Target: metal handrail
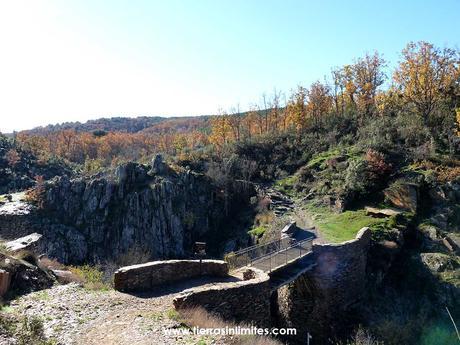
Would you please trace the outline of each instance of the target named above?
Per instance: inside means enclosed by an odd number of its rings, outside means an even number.
[[[233,253],[228,254],[225,258],[231,269],[237,268],[250,265],[254,262],[266,258],[270,258],[270,272],[271,270],[271,260],[274,255],[284,252],[286,252],[286,263],[287,265],[288,250],[297,247],[299,247],[299,258],[302,256],[302,250],[303,248],[298,246],[313,241],[313,239],[311,238],[293,242],[291,238],[282,238],[284,239],[277,240],[264,244],[257,245],[246,248]],[[266,248],[267,252],[256,255],[257,254],[256,250]]]
[[[275,252],[270,253],[261,257],[257,258],[257,260],[262,259],[266,257],[270,257],[270,258],[280,253],[285,252],[286,254],[286,262],[285,262],[287,265],[287,254],[288,250],[292,249],[299,246],[301,244],[309,242],[311,242],[314,240],[311,238],[307,239],[306,239],[294,242],[291,246],[285,248]],[[300,247],[299,257],[303,256],[302,255],[302,248]],[[254,259],[253,263],[255,261]],[[270,263],[271,265],[271,260]]]
[[[288,238],[283,238],[278,240],[270,241],[271,242],[257,244],[252,246],[241,249],[232,253],[234,255],[236,255],[251,251],[251,250],[268,246],[272,244],[279,243],[286,239],[290,239]]]

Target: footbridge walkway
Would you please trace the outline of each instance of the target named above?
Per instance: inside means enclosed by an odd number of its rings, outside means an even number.
[[[272,290],[276,289],[293,281],[300,275],[314,267],[315,265],[311,257],[312,249],[312,243],[315,237],[313,232],[296,228],[295,232],[290,236],[286,236],[281,239],[262,244],[258,244],[229,254],[225,258],[231,270],[235,270],[245,267],[255,267],[269,274]]]

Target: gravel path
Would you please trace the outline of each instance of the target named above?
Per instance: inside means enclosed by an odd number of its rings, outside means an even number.
[[[155,296],[141,295],[136,296],[122,293],[113,290],[107,291],[89,291],[75,284],[55,286],[49,289],[36,292],[23,296],[11,302],[10,312],[30,316],[38,316],[43,320],[46,336],[57,340],[60,345],[112,345],[183,344],[231,344],[231,339],[220,337],[209,338],[192,334],[188,335],[169,335],[164,333],[164,329],[181,328],[180,323],[171,318],[172,301],[179,291],[188,286],[176,286],[170,294],[171,289],[157,292]],[[3,344],[15,344],[12,342],[3,342]]]

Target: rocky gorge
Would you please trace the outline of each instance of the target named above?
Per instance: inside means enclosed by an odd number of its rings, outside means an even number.
[[[225,192],[214,186],[209,177],[186,170],[174,171],[162,161],[161,157],[156,157],[151,167],[135,163],[127,163],[118,167],[111,175],[100,175],[87,178],[82,177],[71,179],[66,176],[58,177],[35,188],[31,203],[24,203],[25,212],[0,212],[0,233],[5,240],[11,240],[34,233],[42,234],[37,245],[40,253],[57,259],[61,262],[76,264],[84,262],[100,263],[106,260],[116,260],[123,256],[130,256],[132,260],[180,258],[193,255],[193,242],[206,240],[211,254],[218,255],[226,241],[224,234],[230,219],[240,212],[249,202],[250,197],[255,193],[251,185],[235,182]]]

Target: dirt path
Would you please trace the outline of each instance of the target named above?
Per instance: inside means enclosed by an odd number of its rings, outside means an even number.
[[[294,205],[294,209],[292,215],[293,220],[296,220],[297,226],[303,229],[307,229],[315,234],[316,238],[315,237],[314,243],[326,243],[324,238],[312,218],[312,215],[306,210],[302,208],[298,201],[295,201]]]
[[[303,208],[302,201],[298,199],[292,198],[288,195],[271,187],[265,187],[261,190],[272,200],[272,208],[278,217],[287,217],[296,221],[298,227],[304,230],[312,231],[316,237],[313,243],[325,243],[324,237],[322,236],[311,215],[307,210]],[[282,212],[279,211],[279,203],[282,199]]]
[[[46,336],[57,340],[59,345],[136,345],[171,344],[188,344],[211,343],[206,337],[191,334],[185,335],[173,335],[164,333],[164,329],[176,329],[181,327],[180,323],[174,319],[172,309],[172,299],[183,289],[190,287],[191,281],[182,284],[156,291],[155,295],[133,295],[121,293],[113,290],[107,291],[88,291],[75,284],[61,285],[23,296],[12,302],[10,306],[10,312],[20,315],[37,316],[43,320]],[[230,344],[225,338],[213,337],[212,344]],[[198,285],[196,281],[193,285]]]

